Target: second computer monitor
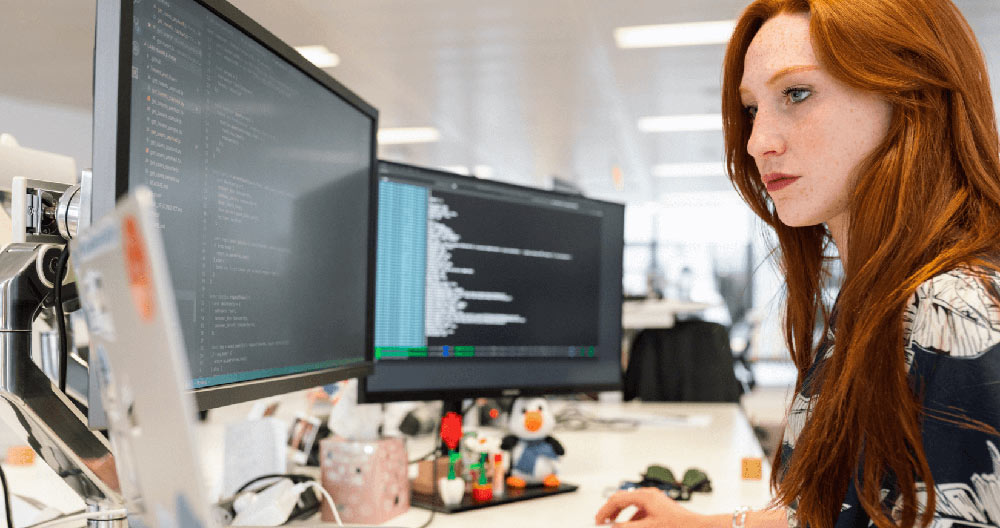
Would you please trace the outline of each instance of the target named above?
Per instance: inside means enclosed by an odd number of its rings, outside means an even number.
[[[380,162],[376,277],[374,373],[362,383],[362,398],[368,401],[457,398],[616,389],[620,387],[623,205],[467,177],[398,163]]]

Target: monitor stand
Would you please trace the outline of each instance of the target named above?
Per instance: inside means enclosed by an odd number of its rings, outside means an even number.
[[[454,513],[550,496],[574,491],[578,489],[577,485],[561,482],[558,487],[530,486],[523,488],[513,488],[506,486],[503,494],[495,496],[488,500],[477,500],[473,498],[471,492],[466,492],[460,504],[454,505],[445,505],[437,493],[428,494],[411,491],[411,505],[443,513]],[[449,412],[462,413],[462,400],[443,400],[442,417]],[[441,452],[447,453],[447,448],[442,441]]]

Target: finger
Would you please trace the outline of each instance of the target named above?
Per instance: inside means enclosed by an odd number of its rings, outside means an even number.
[[[627,520],[635,521],[646,518],[648,514],[646,501],[640,499],[642,497],[636,497],[641,500],[629,500],[620,504],[616,504],[611,506],[607,505],[599,511],[595,517],[596,523],[613,523],[624,515],[628,516]]]
[[[614,505],[606,504],[601,507],[595,515],[595,523],[599,525],[613,522],[624,508]]]
[[[633,505],[638,506],[633,492],[627,491],[620,491],[609,497],[607,502],[599,509],[595,516],[595,520],[599,523],[614,521],[624,508]]]

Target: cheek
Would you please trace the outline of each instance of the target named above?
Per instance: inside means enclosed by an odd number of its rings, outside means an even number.
[[[812,225],[825,222],[846,208],[853,185],[852,170],[859,156],[857,138],[845,130],[854,125],[834,113],[814,112],[809,118],[799,121],[788,136],[790,155],[793,151],[794,167],[808,176],[803,184],[790,187],[786,193],[774,199],[782,219],[788,225]]]
[[[858,145],[854,138],[845,133],[845,125],[835,116],[812,115],[815,119],[803,120],[795,128],[789,136],[795,156],[798,160],[797,167],[805,174],[814,175],[815,183],[823,187],[845,179],[853,164]]]
[[[858,94],[856,98],[856,104],[848,107],[840,114],[835,116],[831,121],[833,131],[840,135],[831,143],[835,147],[831,153],[841,159],[842,169],[851,172],[855,172],[858,165],[878,147],[887,135],[890,121],[891,111],[888,104],[873,98]]]

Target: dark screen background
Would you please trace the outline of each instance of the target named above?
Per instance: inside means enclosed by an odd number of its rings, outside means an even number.
[[[452,274],[448,277],[464,289],[474,291],[499,291],[508,293],[514,298],[510,304],[468,299],[467,312],[503,311],[523,315],[527,323],[500,326],[486,325],[460,325],[454,335],[444,338],[428,338],[428,345],[519,345],[524,346],[597,344],[598,334],[601,218],[596,215],[434,190],[431,195],[441,197],[449,208],[457,213],[457,217],[442,221],[462,237],[462,241],[477,244],[569,254],[573,260],[565,260],[462,249],[451,250],[454,267],[475,269],[474,275]]]
[[[185,0],[149,0],[134,3],[132,95],[129,186],[148,185],[154,192],[195,388],[332,367],[364,361],[365,351],[372,119],[315,80],[196,2]]]

